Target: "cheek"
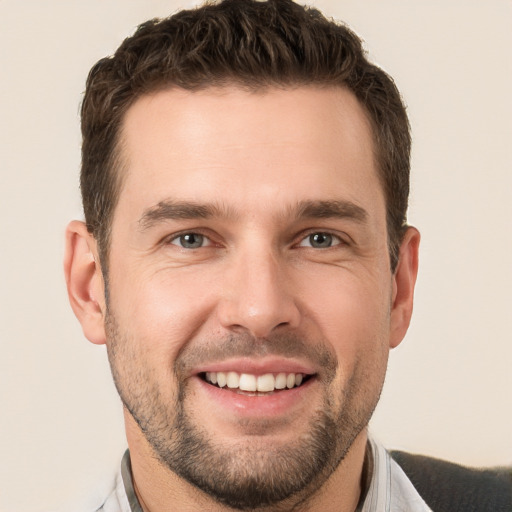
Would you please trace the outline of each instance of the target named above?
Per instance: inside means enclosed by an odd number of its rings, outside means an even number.
[[[335,300],[326,301],[318,323],[322,328],[322,335],[331,346],[336,354],[338,364],[334,379],[329,386],[333,409],[340,414],[346,414],[348,410],[358,421],[366,422],[377,402],[380,395],[386,370],[389,351],[390,321],[389,312],[389,300],[386,293],[378,294],[368,288],[356,286],[352,287],[346,284],[338,293]]]
[[[160,360],[163,356],[173,361],[179,351],[198,331],[206,322],[213,307],[212,287],[200,276],[185,272],[172,272],[163,270],[152,273],[148,271],[138,274],[133,273],[132,279],[120,279],[119,274],[117,281],[113,281],[111,301],[119,321],[125,330],[129,331],[136,342],[157,353]]]
[[[320,335],[333,347],[338,359],[338,377],[346,382],[356,370],[357,361],[367,361],[372,365],[383,366],[378,362],[387,360],[387,356],[390,331],[390,285],[374,279],[361,279],[361,275],[341,271],[333,274],[330,279],[317,279],[316,283],[323,282],[323,287],[304,285],[301,296],[305,298],[302,305],[307,317],[316,329],[320,329]]]

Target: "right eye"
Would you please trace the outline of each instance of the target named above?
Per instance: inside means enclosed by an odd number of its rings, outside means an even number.
[[[176,245],[185,249],[195,249],[207,246],[211,244],[211,241],[207,237],[203,235],[198,233],[191,232],[189,233],[184,233],[172,239],[169,243]]]

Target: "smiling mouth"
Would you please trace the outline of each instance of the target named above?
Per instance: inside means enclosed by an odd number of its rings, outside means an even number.
[[[216,387],[228,389],[237,392],[256,396],[273,394],[275,392],[288,390],[299,387],[309,380],[313,376],[300,373],[270,373],[258,375],[229,371],[227,372],[204,372],[198,375],[206,382]]]

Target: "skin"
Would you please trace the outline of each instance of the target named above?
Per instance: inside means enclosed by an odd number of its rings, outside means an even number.
[[[137,493],[145,508],[154,512],[168,509],[221,511],[229,509],[161,463],[140,424],[150,430],[157,419],[173,425],[180,406],[192,427],[204,433],[215,453],[235,453],[235,472],[260,470],[284,450],[299,451],[316,417],[324,411],[338,427],[328,465],[298,491],[267,510],[296,510],[353,511],[358,503],[368,421],[382,389],[389,350],[401,342],[410,322],[420,233],[409,227],[401,246],[398,268],[391,274],[387,241],[385,201],[375,165],[370,124],[355,97],[343,88],[270,89],[255,93],[233,87],[192,92],[174,89],[143,96],[127,111],[122,134],[123,185],[113,220],[109,264],[109,304],[105,304],[105,291],[96,242],[81,222],[75,221],[68,226],[65,270],[71,304],[90,342],[107,345],[116,384],[125,403],[125,422]],[[229,368],[257,373],[275,372],[279,365],[302,369],[311,380],[279,403],[265,397],[243,397],[229,391],[214,391],[197,375],[202,371]],[[202,246],[193,249],[182,246],[185,232],[202,235]],[[159,408],[150,415],[144,393],[160,397]],[[330,235],[326,248],[312,245],[314,232]],[[210,209],[208,217],[197,217],[198,206]],[[137,407],[141,417],[132,414]]]

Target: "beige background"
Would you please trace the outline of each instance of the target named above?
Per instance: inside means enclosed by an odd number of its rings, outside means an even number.
[[[410,219],[424,234],[414,322],[404,343],[393,353],[383,398],[373,421],[373,431],[387,446],[430,454],[470,464],[512,464],[512,204],[512,58],[512,2],[508,0],[428,0],[411,2],[404,0],[319,0],[313,2],[334,18],[343,19],[364,37],[373,58],[394,76],[407,101],[414,133],[413,182]],[[81,217],[78,189],[79,147],[78,107],[88,70],[97,59],[112,52],[139,22],[151,17],[167,15],[181,5],[190,6],[192,2],[145,0],[0,0],[0,511],[51,511],[67,497],[87,492],[116,466],[125,444],[119,401],[112,386],[104,350],[86,342],[67,302],[61,268],[64,229],[68,219]]]

